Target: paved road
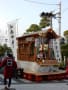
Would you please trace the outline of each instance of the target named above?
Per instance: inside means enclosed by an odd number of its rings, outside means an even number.
[[[21,78],[15,79],[16,78],[12,79],[12,84],[27,84],[34,83],[36,82],[28,81],[30,80],[20,79]],[[0,85],[3,85],[3,77],[4,79],[3,75],[0,74]]]
[[[37,83],[23,79],[14,79],[13,78],[12,83],[11,87],[13,88],[16,88],[16,90],[68,90],[68,80],[64,80],[58,81],[55,80],[51,81],[46,81],[41,83]],[[0,75],[0,89],[4,87],[3,82],[3,77],[4,76]]]
[[[47,83],[43,84],[17,84],[13,85],[13,83],[11,87],[16,89],[17,90],[68,90],[68,85],[65,83]],[[0,85],[0,89],[4,87],[3,85]]]

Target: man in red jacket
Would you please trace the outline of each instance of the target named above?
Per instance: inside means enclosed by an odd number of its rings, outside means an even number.
[[[10,89],[11,82],[12,76],[13,78],[14,69],[17,68],[17,65],[12,54],[8,53],[7,56],[8,57],[5,57],[0,66],[0,67],[4,67],[4,81],[5,89],[8,90],[9,87]],[[7,88],[7,79],[9,79],[8,86]]]

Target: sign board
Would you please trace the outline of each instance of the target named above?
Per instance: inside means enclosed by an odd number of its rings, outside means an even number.
[[[9,40],[10,46],[13,52],[15,59],[16,61],[17,59],[17,49],[16,36],[16,22],[12,22],[8,24],[8,28]]]

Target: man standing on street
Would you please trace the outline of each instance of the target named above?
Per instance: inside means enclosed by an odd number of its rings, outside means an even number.
[[[4,80],[5,90],[9,90],[9,89],[11,85],[11,80],[13,76],[14,70],[15,69],[17,68],[17,65],[12,54],[11,53],[7,53],[7,57],[4,58],[4,60],[2,60],[2,64],[1,62],[0,67],[4,67]],[[8,86],[7,83],[7,78],[9,80],[8,82]]]

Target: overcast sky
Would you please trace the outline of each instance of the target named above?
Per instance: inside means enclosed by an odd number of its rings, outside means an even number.
[[[0,31],[3,32],[1,33],[6,32],[7,28],[7,23],[16,19],[18,19],[18,31],[19,35],[22,35],[31,24],[39,24],[40,18],[40,13],[44,11],[45,12],[49,12],[53,11],[53,13],[57,13],[59,10],[59,6],[55,4],[59,4],[60,0],[0,0]],[[61,34],[63,35],[64,30],[67,30],[68,28],[68,0],[61,0],[62,8],[61,13],[62,11],[61,17],[62,15],[61,20]],[[58,20],[56,19],[54,19],[53,22],[54,25],[53,26],[54,30],[58,33],[59,32],[58,29]],[[51,5],[54,4],[56,5]]]

